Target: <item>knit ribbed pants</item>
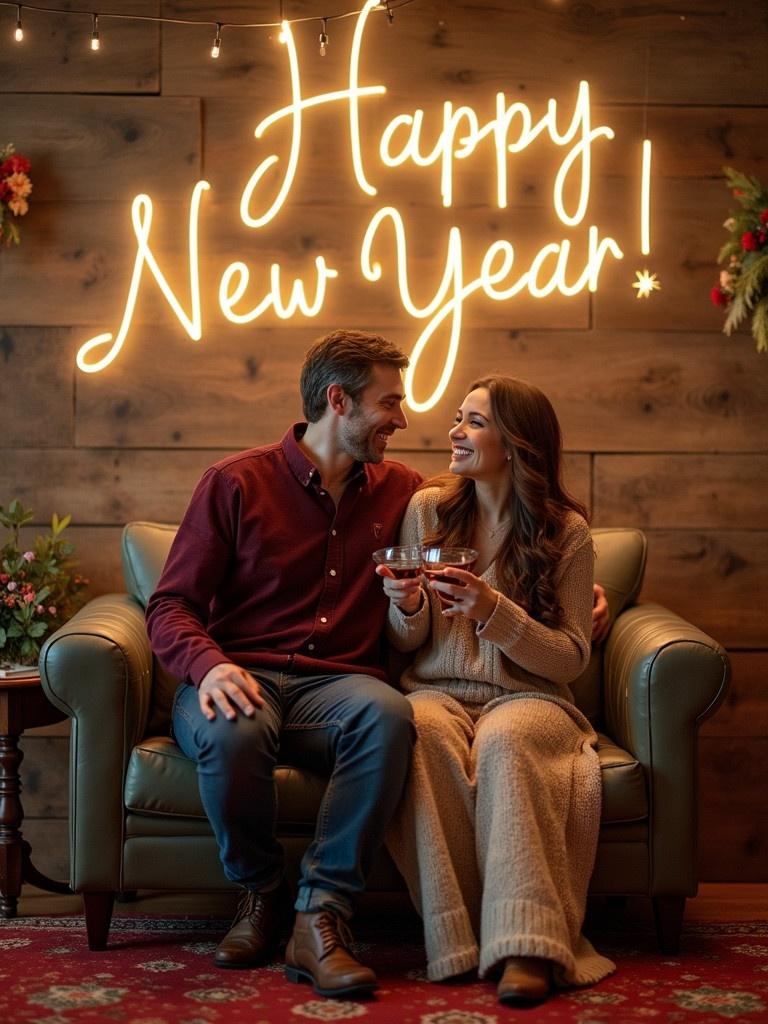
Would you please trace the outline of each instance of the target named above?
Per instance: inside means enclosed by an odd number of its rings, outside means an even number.
[[[533,694],[514,694],[496,699],[472,714],[453,698],[435,689],[410,694],[417,734],[410,777],[386,841],[423,919],[429,980],[440,980],[478,967],[483,977],[509,956],[538,956],[555,962],[555,980],[560,984],[590,984],[614,970],[612,962],[597,954],[580,932],[596,850],[601,808],[601,783],[594,730],[575,707],[557,698]]]

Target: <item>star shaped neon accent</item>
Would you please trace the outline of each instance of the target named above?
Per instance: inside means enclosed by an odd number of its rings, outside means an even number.
[[[646,269],[642,271],[636,271],[636,282],[631,286],[637,290],[637,298],[647,298],[654,290],[660,290],[661,286],[656,274],[651,273]]]

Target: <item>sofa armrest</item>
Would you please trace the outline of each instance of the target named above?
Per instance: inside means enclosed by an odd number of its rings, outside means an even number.
[[[140,605],[126,594],[112,594],[92,600],[46,641],[40,654],[41,685],[49,700],[72,719],[70,758],[70,848],[71,882],[74,889],[119,889],[124,822],[123,787],[125,771],[132,748],[145,733],[152,688],[152,657]]]
[[[651,895],[696,893],[697,789],[697,739],[699,724],[716,710],[726,694],[729,677],[729,662],[725,651],[717,642],[676,614],[658,605],[649,603],[632,606],[618,617],[606,645],[604,668],[604,710],[607,733],[643,764],[649,788],[651,843]]]

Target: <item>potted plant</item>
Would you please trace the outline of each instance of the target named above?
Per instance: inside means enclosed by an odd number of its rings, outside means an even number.
[[[74,571],[75,565],[71,558],[75,547],[62,536],[72,518],[68,515],[62,518],[53,513],[50,533],[37,536],[34,546],[28,548],[20,542],[20,529],[33,520],[33,512],[14,499],[7,508],[0,506],[0,525],[10,532],[0,550],[0,670],[5,676],[22,666],[35,666],[44,639],[70,618],[84,600],[83,592],[89,581]]]

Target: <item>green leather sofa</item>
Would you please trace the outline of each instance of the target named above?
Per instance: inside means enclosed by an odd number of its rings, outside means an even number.
[[[49,699],[72,719],[70,787],[70,884],[83,895],[90,949],[106,947],[115,893],[136,890],[212,891],[232,888],[221,870],[213,837],[199,799],[194,763],[184,756],[169,735],[169,714],[176,684],[152,657],[144,624],[144,608],[160,574],[176,529],[171,525],[133,523],[124,528],[122,554],[127,592],[96,597],[46,642],[40,657],[41,682]],[[607,642],[593,652],[591,663],[574,688],[576,699],[599,733],[604,798],[599,844],[590,892],[610,894],[640,894],[652,898],[660,948],[673,952],[678,945],[685,900],[697,890],[697,735],[700,722],[715,710],[725,695],[729,672],[726,653],[715,641],[661,605],[636,603],[645,569],[646,539],[635,529],[595,529],[596,577],[606,589],[613,623]],[[325,783],[323,778],[287,765],[278,768],[279,834],[294,868],[309,839]],[[403,890],[403,882],[383,850],[368,880],[373,892]]]

